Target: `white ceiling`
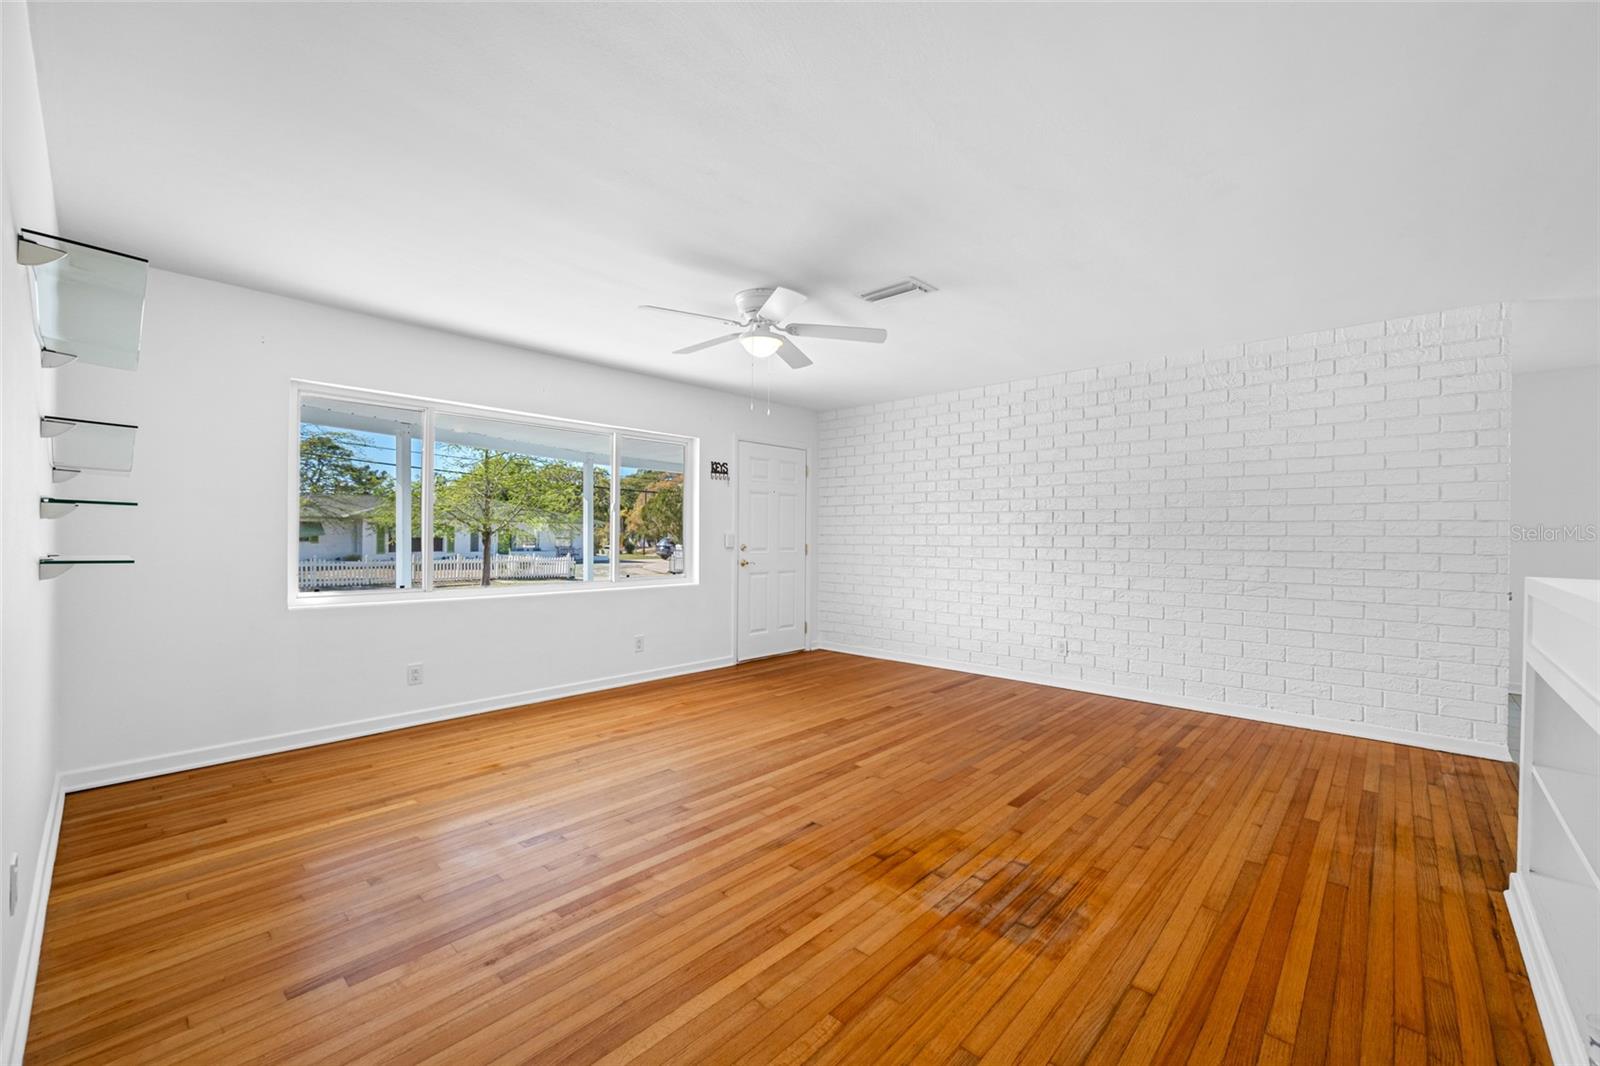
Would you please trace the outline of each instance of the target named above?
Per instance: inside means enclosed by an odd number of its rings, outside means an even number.
[[[773,366],[774,397],[825,408],[1489,300],[1593,297],[1597,286],[1597,7],[1585,5],[871,5],[33,4],[32,18],[52,165],[65,235],[146,255],[162,267],[735,390],[748,386],[747,359],[737,347],[676,358],[668,350],[715,335],[717,326],[633,310],[646,301],[729,314],[734,289],[777,282],[812,295],[798,320],[887,326],[887,346],[806,341],[816,366],[797,373]],[[850,295],[912,273],[941,287],[937,294],[870,306]]]

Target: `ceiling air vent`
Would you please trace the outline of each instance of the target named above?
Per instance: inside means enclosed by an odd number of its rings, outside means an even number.
[[[915,293],[929,293],[937,291],[935,287],[926,282],[912,276],[908,276],[903,279],[884,286],[857,294],[865,301],[875,303],[892,298]]]

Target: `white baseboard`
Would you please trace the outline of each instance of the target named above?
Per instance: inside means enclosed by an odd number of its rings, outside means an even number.
[[[1358,722],[1349,722],[1206,701],[1200,701],[1133,689],[1057,679],[1047,675],[1008,670],[986,665],[918,657],[820,640],[815,647],[842,653],[994,677],[1128,700],[1258,721],[1508,762],[1512,761],[1508,746],[1487,742],[1414,733]]]
[[[666,667],[389,715],[181,751],[168,754],[65,771],[60,777],[67,793],[218,764],[488,712],[735,665],[734,657],[725,656]]]
[[[40,958],[46,914],[61,824],[65,793],[62,777],[58,773],[52,785],[53,790],[38,852],[38,864],[22,925],[22,935],[3,1027],[0,1031],[0,1063],[20,1064],[23,1058]]]
[[[1584,1039],[1577,1019],[1573,1016],[1521,875],[1515,872],[1510,875],[1508,888],[1504,894],[1508,910],[1521,952],[1552,1060],[1558,1064],[1583,1064],[1588,1062]]]

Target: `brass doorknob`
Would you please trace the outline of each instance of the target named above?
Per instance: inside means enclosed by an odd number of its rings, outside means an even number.
[[[742,559],[739,562],[739,566],[744,567],[750,565],[749,560]]]

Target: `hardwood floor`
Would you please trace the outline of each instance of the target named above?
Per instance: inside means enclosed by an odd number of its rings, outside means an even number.
[[[814,653],[74,794],[67,801],[28,1046],[28,1062],[295,1063],[1279,1063],[1498,1063],[1549,1062],[1501,894],[1514,854],[1515,778],[1504,764],[907,665]]]

